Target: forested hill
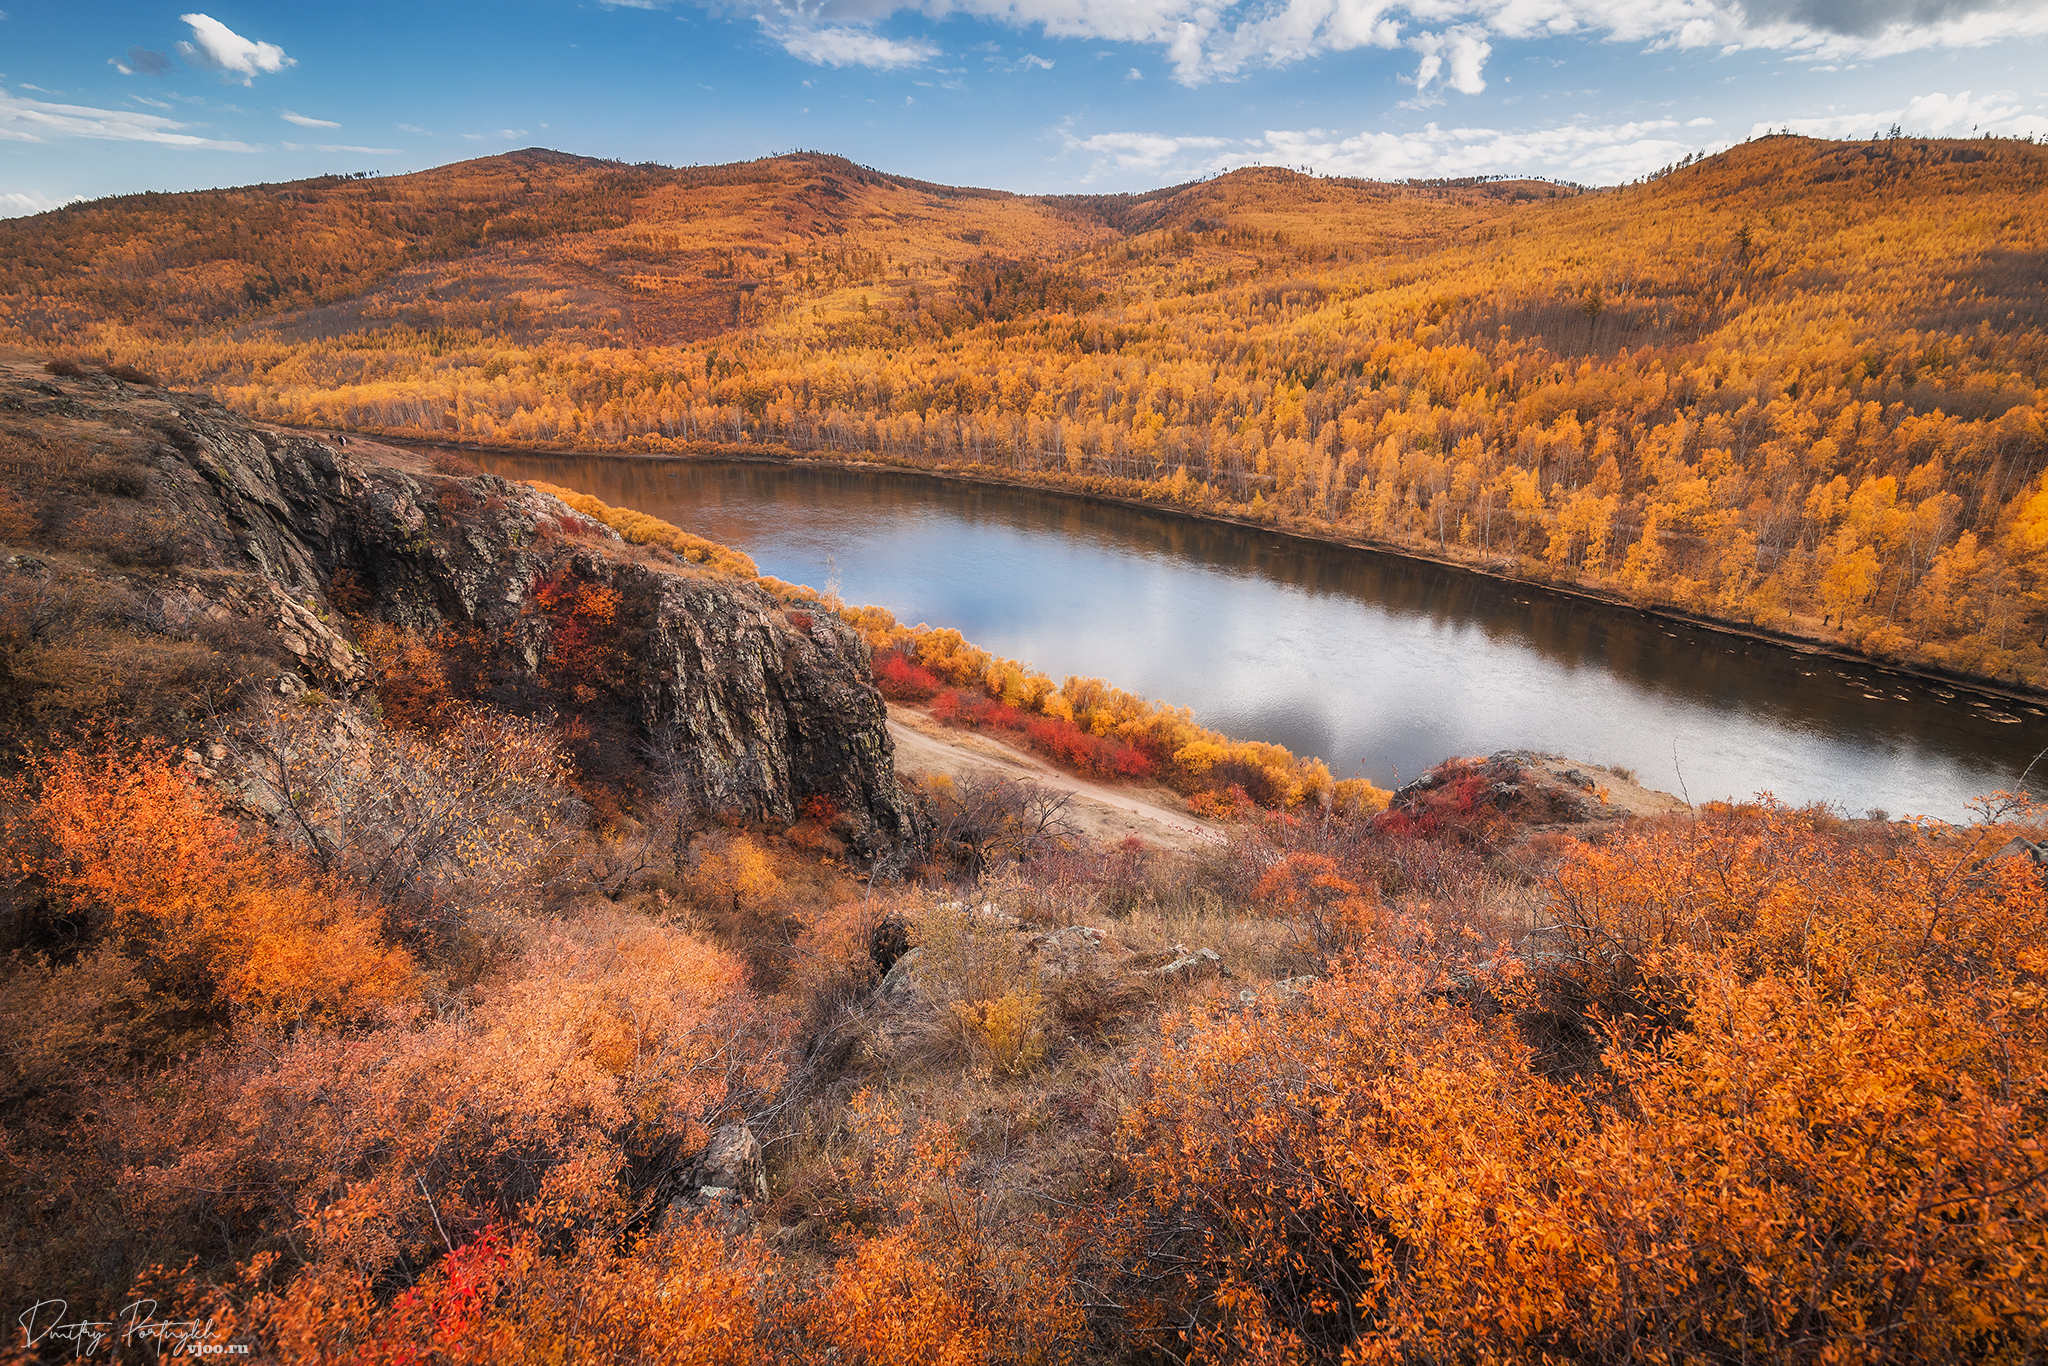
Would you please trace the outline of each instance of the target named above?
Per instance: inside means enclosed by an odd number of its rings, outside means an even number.
[[[0,325],[17,340],[135,364],[279,421],[597,449],[681,451],[717,441],[990,470],[1407,547],[2037,686],[2048,680],[2048,398],[2042,392],[2048,276],[2048,148],[2008,140],[1833,143],[1776,136],[1617,190],[1588,193],[1533,182],[1392,186],[1255,169],[1141,196],[1034,198],[933,186],[810,155],[675,171],[527,152],[406,176],[104,201],[0,225]]]
[[[1556,187],[1516,183],[1466,187],[1456,195],[1351,182],[1323,182],[1323,193],[1300,195],[1286,172],[1243,186],[1181,186],[1142,195],[1035,198],[893,177],[833,156],[801,153],[709,169],[634,166],[532,149],[397,177],[342,177],[198,193],[125,195],[0,225],[0,306],[9,325],[44,340],[76,336],[113,322],[161,333],[263,322],[297,335],[388,325],[479,327],[483,332],[588,333],[590,339],[656,344],[705,338],[759,321],[762,303],[823,281],[871,287],[990,261],[1057,260],[1139,230],[1220,228],[1231,210],[1284,226],[1293,217],[1344,211],[1353,246],[1382,250],[1437,244],[1454,221],[1440,215],[1447,197],[1466,205],[1558,195]],[[446,307],[486,293],[503,308],[480,311]],[[441,270],[457,262],[466,287],[450,296]]]

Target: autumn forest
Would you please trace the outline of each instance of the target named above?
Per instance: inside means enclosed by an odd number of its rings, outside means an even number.
[[[1600,194],[1535,182],[1391,186],[1255,169],[1147,195],[1037,199],[928,185],[805,154],[715,169],[628,168],[532,151],[413,176],[113,200],[0,228],[0,321],[15,337],[126,361],[284,424],[546,447],[676,453],[726,446],[1022,479],[1408,549],[2014,683],[2048,679],[2048,436],[2044,436],[2041,205],[2048,153],[2024,140],[1826,143],[1776,136]]]
[[[2037,1363],[2048,1348],[2048,818],[2028,792],[1984,793],[1958,822],[1666,795],[1603,755],[1455,754],[1391,792],[1093,677],[1054,678],[936,626],[763,574],[745,549],[573,489],[485,474],[458,446],[827,460],[1024,483],[1418,555],[2030,691],[2048,680],[2048,149],[2027,141],[1761,138],[1611,190],[1524,179],[1382,184],[1255,168],[1141,195],[1029,197],[929,184],[806,153],[723,167],[630,166],[532,150],[424,172],[101,200],[0,224],[0,1318],[0,1362],[233,1354],[286,1363],[1157,1363]]]

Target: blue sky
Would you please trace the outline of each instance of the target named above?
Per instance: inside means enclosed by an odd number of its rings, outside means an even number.
[[[525,146],[663,164],[716,163],[807,147],[935,181],[1038,192],[1142,190],[1253,162],[1383,178],[1523,173],[1608,185],[1770,128],[1852,138],[1898,122],[1910,132],[1966,136],[1977,130],[2048,137],[2048,0],[998,0],[436,0],[318,5],[196,0],[204,9],[125,1],[0,0],[0,215],[37,212],[80,197],[282,180],[333,171],[403,172]]]

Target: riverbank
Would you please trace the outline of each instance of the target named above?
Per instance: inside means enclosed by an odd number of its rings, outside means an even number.
[[[1334,535],[1320,530],[1244,517],[1168,500],[1158,500],[1077,487],[1055,478],[1038,479],[980,468],[936,467],[874,459],[833,459],[755,443],[699,443],[690,454],[530,446],[513,443],[458,442],[379,432],[366,435],[394,445],[513,456],[616,459],[657,464],[728,461],[823,469],[905,473],[961,484],[1024,490],[1228,526],[1316,546],[1331,546],[1456,570],[1519,589],[1527,589],[1719,635],[1782,648],[1813,659],[1826,660],[2032,707],[2048,701],[2048,689],[1971,673],[1936,664],[1873,654],[1842,642],[1632,599],[1625,595],[1517,572],[1499,559],[1489,562],[1366,537]]]
[[[1102,785],[1055,767],[1039,757],[988,734],[945,728],[924,709],[892,702],[887,710],[898,772],[920,776],[942,775],[956,783],[981,776],[1036,782],[1071,795],[1066,814],[1078,833],[1105,848],[1133,835],[1168,848],[1191,849],[1220,844],[1227,838],[1222,827],[1188,812],[1185,800],[1169,789],[1153,784]]]

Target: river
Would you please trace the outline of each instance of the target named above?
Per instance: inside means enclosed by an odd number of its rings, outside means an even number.
[[[1970,797],[2016,786],[2030,759],[2048,746],[2048,712],[2036,705],[1983,697],[1873,666],[1853,665],[1445,566],[1136,508],[901,472],[743,462],[462,452],[505,477],[544,480],[658,517],[750,554],[765,573],[889,608],[900,620],[956,627],[980,647],[1029,662],[1055,678],[1081,673],[1192,709],[1198,721],[1236,737],[1271,741],[1326,760],[1337,774],[1392,785],[1448,757],[1525,747],[1633,769],[1641,781],[1700,801],[1769,792],[1786,801],[1961,820]],[[2044,758],[2028,786],[2048,794]]]

